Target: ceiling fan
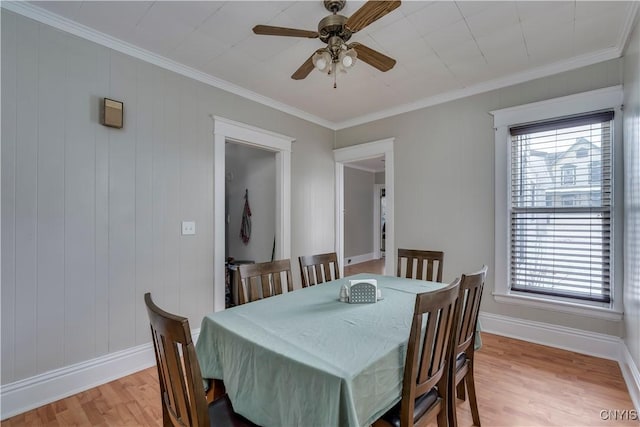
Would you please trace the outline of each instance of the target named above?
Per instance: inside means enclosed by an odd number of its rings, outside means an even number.
[[[317,31],[313,31],[264,25],[258,25],[253,28],[254,34],[310,38],[318,38],[328,46],[317,50],[292,74],[291,79],[300,80],[307,77],[314,67],[321,71],[334,76],[334,88],[336,87],[335,78],[336,70],[345,71],[353,66],[357,57],[382,72],[392,69],[397,61],[377,51],[357,42],[347,43],[352,35],[394,10],[401,5],[401,0],[379,1],[369,1],[348,18],[337,13],[344,8],[346,0],[324,0],[325,8],[332,13],[320,20]]]

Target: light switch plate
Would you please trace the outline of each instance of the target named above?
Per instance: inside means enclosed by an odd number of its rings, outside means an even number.
[[[182,235],[195,235],[195,222],[193,221],[183,221],[182,224]]]

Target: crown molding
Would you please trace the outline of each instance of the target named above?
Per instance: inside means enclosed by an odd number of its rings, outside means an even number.
[[[637,19],[638,19],[638,12],[640,8],[640,2],[636,1],[633,1],[630,7],[630,11],[627,15],[627,18],[621,29],[620,35],[618,40],[617,47],[619,47],[621,54],[622,55],[626,49],[627,45],[629,42],[631,34]]]
[[[610,48],[578,56],[562,61],[489,81],[458,90],[448,92],[430,97],[411,103],[405,104],[358,117],[334,124],[334,129],[339,130],[413,111],[474,95],[533,80],[617,58],[622,57],[639,14],[640,2],[635,1],[630,4],[629,12],[621,29],[619,37],[615,46]]]
[[[340,122],[334,122],[317,116],[284,103],[262,95],[151,52],[68,19],[26,2],[18,1],[0,1],[0,7],[77,36],[201,82],[324,127],[336,131],[432,106],[560,73],[617,58],[622,56],[640,9],[640,2],[631,2],[629,13],[620,33],[616,46],[591,53],[577,56],[569,59],[456,90],[364,115]]]
[[[26,2],[20,1],[1,1],[0,7],[23,16],[114,50],[120,52],[206,84],[286,113],[327,128],[335,130],[335,123],[244,88],[182,64],[86,26]]]
[[[336,131],[405,113],[475,95],[552,75],[620,57],[622,53],[622,47],[617,46],[592,53],[578,56],[567,60],[536,68],[478,84],[426,98],[412,103],[405,104],[388,109],[365,115],[341,122],[335,124]]]

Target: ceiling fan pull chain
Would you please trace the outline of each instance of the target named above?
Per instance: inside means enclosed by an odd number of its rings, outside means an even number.
[[[333,86],[335,90],[337,87],[337,79],[336,66],[335,62],[333,63],[332,64],[333,72],[334,84]]]

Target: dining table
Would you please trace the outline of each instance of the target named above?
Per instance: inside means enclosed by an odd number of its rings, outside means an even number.
[[[417,293],[436,291],[448,285],[443,283],[369,274],[359,274],[256,301],[207,315],[203,318],[196,346],[197,355],[203,378],[222,380],[235,411],[258,425],[284,427],[303,426],[307,427],[368,426],[400,401],[407,344]],[[377,302],[353,304],[341,301],[339,297],[342,285],[363,279],[375,279],[381,296]]]

